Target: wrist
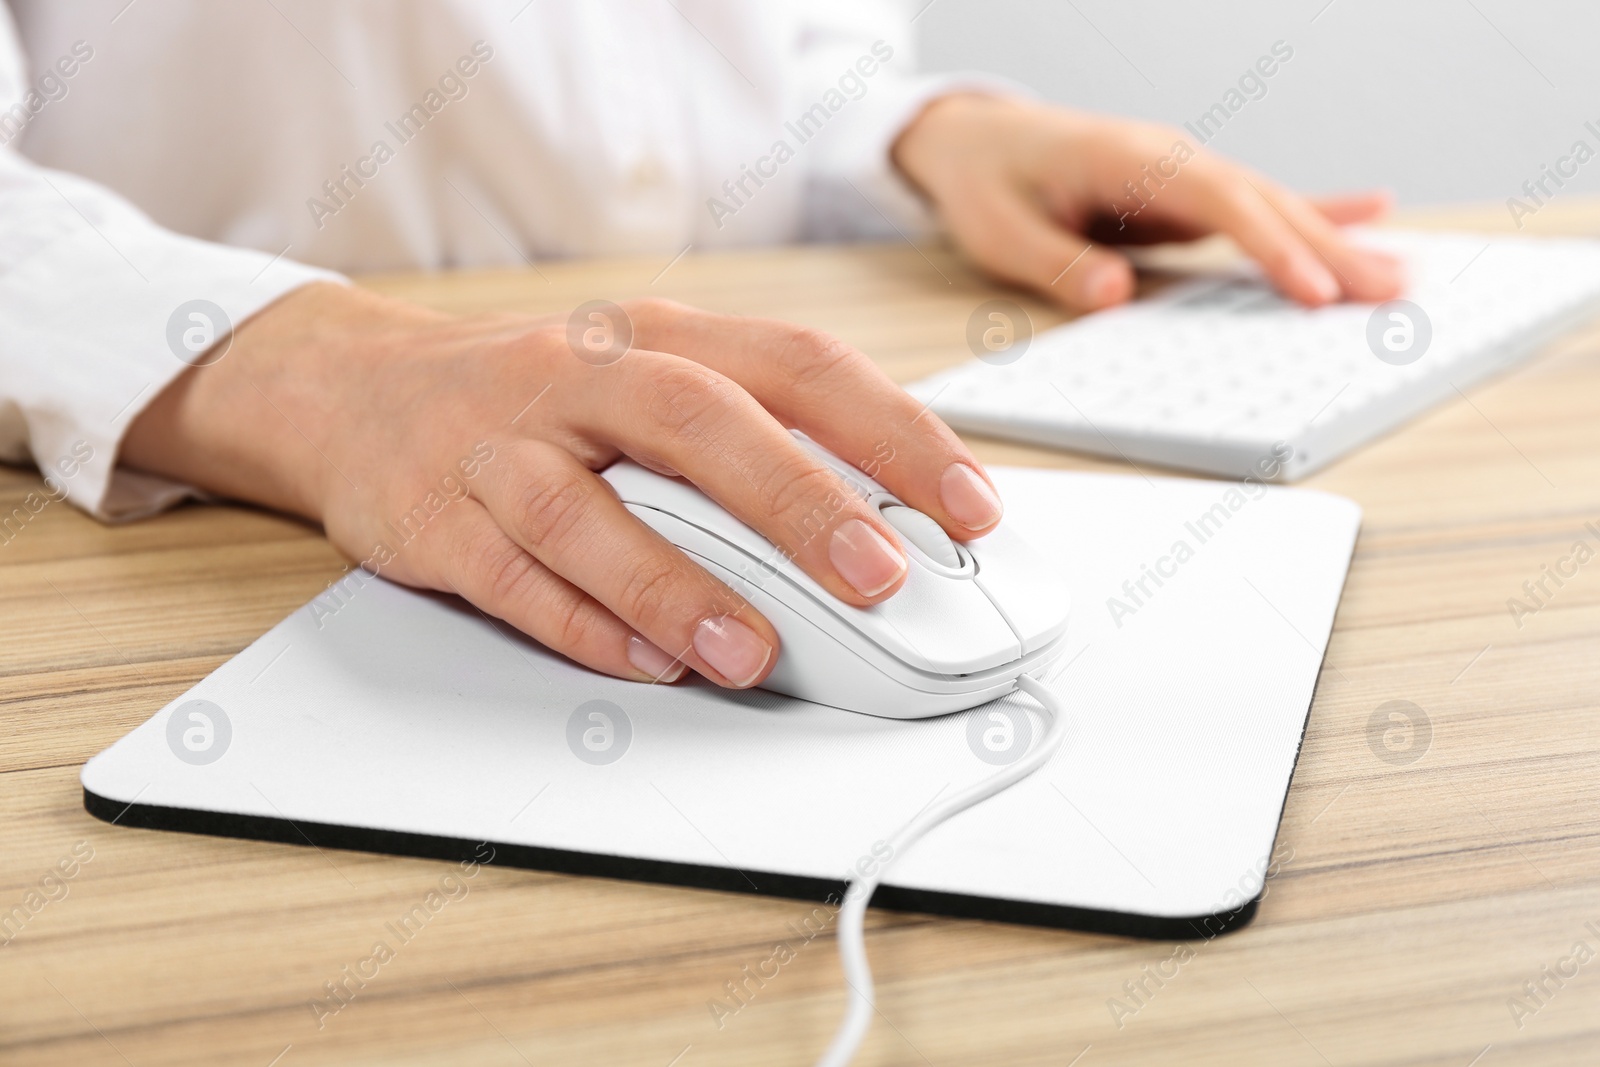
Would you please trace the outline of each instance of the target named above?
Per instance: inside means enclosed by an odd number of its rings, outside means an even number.
[[[924,194],[932,198],[939,183],[937,179],[954,155],[971,149],[970,131],[994,120],[996,112],[1015,109],[1019,103],[1008,98],[973,92],[956,92],[931,99],[901,131],[890,146],[890,159],[895,168]]]
[[[890,148],[890,159],[899,172],[932,202],[942,205],[945,200],[973,192],[972,181],[986,182],[1000,176],[1014,181],[1022,177],[1035,178],[1049,168],[1047,147],[1052,138],[1038,136],[1045,131],[1068,136],[1081,124],[1083,117],[1066,109],[1043,105],[1029,98],[978,92],[958,92],[933,99],[901,132]]]
[[[245,500],[322,522],[331,479],[341,478],[329,457],[331,437],[351,378],[348,364],[371,348],[359,342],[379,324],[392,321],[398,308],[408,315],[428,317],[432,314],[343,285],[317,282],[287,294],[235,328],[225,355],[214,363],[188,369],[174,381],[134,420],[122,444],[120,459],[129,466],[177,480],[218,495]]]

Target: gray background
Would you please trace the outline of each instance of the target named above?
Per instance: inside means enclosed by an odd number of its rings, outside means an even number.
[[[1268,92],[1233,116],[1209,145],[1309,192],[1376,186],[1391,188],[1405,204],[1489,201],[1502,203],[1581,138],[1600,152],[1600,138],[1584,129],[1586,119],[1600,128],[1600,4],[1575,0],[1333,0],[1145,0],[933,0],[915,19],[923,70],[981,69],[1013,77],[1061,104],[1179,123],[1195,120],[1280,38],[1294,48],[1294,56],[1267,82]],[[1581,168],[1557,195],[1600,192],[1599,157]]]

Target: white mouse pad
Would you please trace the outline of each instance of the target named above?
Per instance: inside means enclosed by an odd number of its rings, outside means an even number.
[[[495,863],[823,900],[841,889],[848,872],[934,797],[983,777],[1025,750],[1043,726],[1024,695],[933,720],[901,721],[858,715],[758,691],[733,695],[696,681],[667,688],[610,680],[568,663],[455,599],[421,594],[379,580],[345,581],[308,604],[83,768],[87,810],[120,824],[456,859],[493,850]],[[1010,523],[1065,564],[1075,593],[1068,652],[1051,677],[1071,722],[1064,748],[1032,778],[935,830],[897,862],[875,900],[879,906],[1160,937],[1189,937],[1249,920],[1261,887],[1361,517],[1353,502],[1316,491],[1207,481],[996,469]]]

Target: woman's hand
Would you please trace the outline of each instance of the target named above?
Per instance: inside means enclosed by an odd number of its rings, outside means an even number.
[[[1123,302],[1134,293],[1131,263],[1107,244],[1144,244],[1224,233],[1261,264],[1267,276],[1287,295],[1312,307],[1340,300],[1383,301],[1397,296],[1405,284],[1401,267],[1391,256],[1350,244],[1336,226],[1375,218],[1388,210],[1388,196],[1374,193],[1317,201],[1307,200],[1196,143],[1186,132],[1161,126],[1082,113],[1026,101],[978,95],[954,95],[936,100],[902,133],[894,148],[895,163],[933,202],[952,236],[981,266],[1006,281],[1031,288],[1074,310],[1087,311]]]
[[[296,291],[242,325],[221,361],[187,371],[138,417],[124,443],[122,461],[217,493],[297,513],[323,523],[332,542],[351,558],[405,584],[455,593],[580,663],[624,679],[675,681],[687,665],[720,685],[743,688],[761,682],[777,660],[778,635],[749,604],[632,516],[595,472],[625,454],[658,471],[681,474],[773,543],[839,599],[857,606],[880,602],[901,586],[908,566],[896,534],[829,469],[797,444],[785,427],[796,427],[847,461],[864,467],[906,502],[933,517],[954,539],[971,540],[999,522],[1002,505],[981,467],[958,438],[857,351],[825,334],[776,321],[717,315],[658,300],[626,304],[633,346],[617,358],[570,344],[567,318],[508,315],[455,318],[346,287],[321,283]],[[626,323],[594,321],[621,334]]]

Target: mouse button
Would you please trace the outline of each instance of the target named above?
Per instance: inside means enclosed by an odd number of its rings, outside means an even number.
[[[669,510],[679,504],[695,506],[693,498],[702,496],[693,485],[681,479],[671,478],[650,470],[631,460],[625,458],[617,461],[600,473],[601,478],[610,484],[624,503],[636,503]]]
[[[937,636],[920,633],[917,621],[883,616],[876,608],[862,609],[840,603],[788,560],[755,560],[730,547],[726,541],[671,514],[630,503],[627,509],[758,608],[778,628],[786,650],[798,641],[809,647],[826,647],[827,641],[887,670],[889,661],[920,671],[937,674],[967,673],[967,667],[950,667],[950,658],[977,648],[1000,648],[1000,664],[1017,658],[1019,647],[1013,634],[975,588],[979,600],[945,616],[959,615],[964,622],[973,610],[988,610],[995,624],[975,643],[971,635],[953,651]],[[805,634],[780,625],[780,617],[766,611],[776,600],[785,619],[805,622]],[[827,638],[821,646],[816,644],[820,634]],[[904,587],[895,598],[906,595]]]
[[[825,449],[799,430],[790,430],[793,437],[804,449],[833,470],[857,496],[866,499],[887,494],[887,490],[872,477]]]
[[[1024,655],[1038,649],[1064,632],[1070,609],[1070,589],[1065,576],[1057,566],[1005,524],[964,546],[977,562],[977,572],[974,581],[1012,628]]]
[[[1020,645],[1013,630],[980,589],[971,582],[944,577],[924,566],[910,567],[905,584],[891,599],[867,609],[842,603],[757,532],[738,521],[687,482],[659,475],[628,461],[621,461],[603,473],[630,511],[676,546],[713,560],[789,602],[841,641],[868,642],[903,664],[935,674],[961,674],[996,666],[1020,657]]]
[[[788,607],[837,641],[866,655],[865,645],[873,646],[883,655],[919,671],[942,675],[965,674],[1010,662],[1022,654],[1015,633],[981,590],[970,582],[946,579],[920,567],[911,568],[904,586],[890,600],[866,609],[839,602],[791,561],[767,545],[767,555],[748,553],[717,533],[653,507],[629,503],[629,511],[676,546],[739,577],[729,586],[748,599],[755,594],[752,586],[784,601]]]
[[[783,602],[788,608],[834,641],[849,646],[872,645],[882,655],[924,671],[944,673],[942,662],[925,657],[917,647],[927,642],[919,637],[908,641],[904,622],[875,617],[870,610],[843,604],[764,540],[765,554],[744,551],[740,544],[717,531],[684,519],[675,513],[650,506],[625,502],[629,512],[690,556],[712,565],[713,572],[724,576],[727,585],[740,595],[753,600],[758,590]],[[1015,646],[1015,639],[1007,628],[1006,634]]]
[[[957,547],[935,520],[923,513],[905,505],[889,505],[881,508],[880,514],[898,533],[930,560],[953,571],[961,570],[965,561]]]
[[[781,552],[761,534],[737,519],[686,480],[660,475],[628,460],[623,460],[608,468],[601,476],[616,489],[623,503],[667,513],[694,527],[710,532],[745,554],[774,565],[781,560]]]
[[[861,633],[906,663],[926,671],[944,675],[966,674],[1007,663],[1023,654],[1017,636],[983,591],[972,583],[944,577],[920,567],[912,567],[902,588],[887,600],[867,608],[844,607],[846,620],[853,620]]]
[[[777,560],[746,552],[717,534],[667,511],[648,506],[626,503],[629,512],[676,547],[692,555],[714,560],[722,567],[738,575],[743,583],[758,586],[770,585],[777,580]]]

